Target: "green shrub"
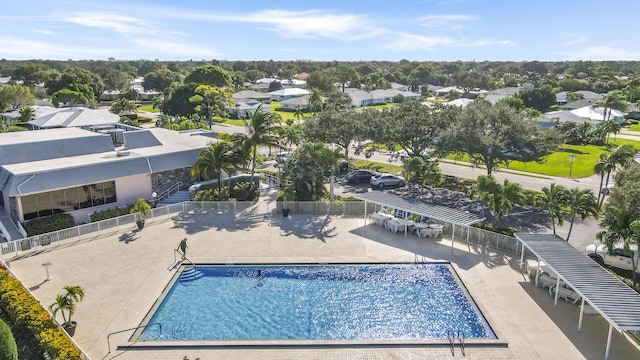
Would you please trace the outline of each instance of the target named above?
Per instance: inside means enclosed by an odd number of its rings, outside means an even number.
[[[17,346],[11,330],[7,324],[0,318],[0,359],[5,360],[17,360],[18,358]]]
[[[477,223],[472,225],[474,227],[493,232],[513,237],[516,230],[509,228],[496,228],[492,225],[484,223]]]
[[[32,236],[51,232],[67,228],[70,228],[76,226],[74,218],[68,214],[55,214],[47,217],[32,220],[24,224],[24,228],[26,231],[28,236]]]
[[[90,222],[95,222],[130,214],[130,210],[134,206],[131,204],[125,207],[113,208],[100,211],[90,214]]]
[[[196,193],[195,197],[195,201],[225,201],[229,200],[229,194],[228,187],[223,187],[219,193],[217,188],[208,189],[200,190]]]
[[[19,359],[44,359],[43,353],[47,352],[48,358],[57,359],[68,359],[72,360],[81,359],[81,353],[62,329],[55,324],[50,315],[42,306],[23,286],[17,279],[13,278],[7,270],[0,266],[0,312],[12,330],[19,350]]]
[[[145,123],[149,123],[153,121],[153,119],[149,117],[142,116],[138,116],[137,119],[140,122]]]
[[[234,186],[230,195],[231,198],[234,198],[238,201],[252,201],[259,198],[259,190],[255,182],[241,182]]]

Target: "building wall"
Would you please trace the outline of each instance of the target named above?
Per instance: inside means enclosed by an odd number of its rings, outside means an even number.
[[[177,183],[182,181],[183,187],[181,188],[186,189],[195,182],[190,173],[190,168],[183,168],[181,169],[176,169],[163,172],[153,173],[151,176],[151,182],[152,192],[154,191],[159,193],[167,189]]]

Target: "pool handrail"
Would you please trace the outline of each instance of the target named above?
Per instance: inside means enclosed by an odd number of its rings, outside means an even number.
[[[138,326],[133,328],[126,329],[118,331],[112,332],[107,335],[108,349],[108,353],[111,353],[110,340],[110,336],[113,335],[133,330],[137,330],[141,328],[144,328],[155,325],[158,325],[160,330],[160,335],[162,335],[162,324],[158,322],[154,323],[148,324]]]

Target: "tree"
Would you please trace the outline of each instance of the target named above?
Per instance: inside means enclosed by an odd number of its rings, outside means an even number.
[[[56,92],[52,95],[52,102],[57,108],[61,103],[65,106],[72,106],[80,104],[89,104],[89,99],[81,92],[75,91],[68,89],[63,89]]]
[[[300,106],[296,106],[295,112],[294,113],[294,117],[298,120],[300,120],[303,116],[303,112]]]
[[[507,106],[501,105],[493,105],[485,101],[475,101],[462,110],[460,114],[449,127],[442,140],[449,151],[468,154],[473,164],[477,166],[485,165],[489,175],[501,165],[505,165],[513,160],[526,161],[537,160],[550,148],[555,147],[557,140],[549,130],[541,129],[535,121],[531,121],[525,114]]]
[[[335,173],[339,172],[340,160],[346,158],[341,148],[330,149],[321,143],[314,143],[316,144],[307,143],[302,146],[302,148],[298,150],[303,156],[307,155],[315,159],[323,173],[329,173],[330,181],[330,201],[333,202],[334,187],[335,179]]]
[[[21,109],[20,108],[19,114],[20,112],[20,117],[19,119],[24,122],[30,121],[35,115],[35,112],[32,107],[28,106]]]
[[[596,106],[600,106],[604,108],[604,115],[603,113],[604,120],[610,120],[611,114],[612,109],[618,110],[624,112],[628,110],[630,106],[624,95],[619,91],[614,91],[609,93],[600,101],[595,104]]]
[[[278,91],[276,90],[281,90],[283,87],[281,82],[276,80],[273,80],[269,85],[269,92]]]
[[[84,299],[85,294],[83,289],[79,286],[65,286],[66,293],[57,295],[55,302],[51,304],[49,308],[52,313],[54,317],[59,312],[61,312],[63,318],[64,324],[72,324],[71,316],[75,313],[77,303]],[[65,315],[65,311],[66,313],[68,316]]]
[[[529,89],[525,89],[516,94],[516,97],[520,98],[523,102],[525,106],[535,109],[541,112],[547,112],[551,107],[551,106],[556,104],[557,102],[556,96],[554,91],[549,85],[545,85],[537,88]]]
[[[225,88],[231,89],[233,85],[230,74],[225,70],[218,66],[212,65],[205,65],[194,68],[184,79],[184,83],[194,83],[204,85],[208,85],[212,87]]]
[[[294,125],[278,127],[277,129],[279,138],[283,146],[288,147],[294,145],[298,146],[301,142],[303,134],[300,125]]]
[[[0,318],[0,359],[7,360],[18,360],[18,354],[16,342],[13,334],[9,326]]]
[[[173,84],[180,81],[180,75],[167,69],[164,68],[150,72],[144,76],[143,86],[145,90],[155,90],[164,93],[167,88]]]
[[[604,165],[600,165],[600,159],[596,165],[595,170],[601,170],[600,167],[603,166],[606,171],[606,180],[604,186],[606,188],[608,188],[611,173],[621,167],[625,167],[629,165],[633,158],[635,154],[635,150],[631,144],[622,144],[610,152],[606,157],[604,161],[605,163]],[[600,198],[600,205],[602,205],[607,194],[603,192]],[[602,187],[600,191],[602,192]]]
[[[320,90],[320,94],[325,93],[330,93],[336,90],[334,83],[332,74],[325,70],[320,70],[310,73],[306,80],[307,82],[307,87],[311,89],[316,89]]]
[[[355,82],[356,84],[359,82],[359,78],[358,74],[354,68],[346,64],[340,64],[335,72],[335,78],[338,83],[341,84],[343,94],[345,92],[345,88],[348,83],[351,87]]]
[[[640,245],[640,221],[627,209],[611,205],[606,208],[604,217],[600,224],[600,226],[606,229],[597,234],[597,237],[606,244],[610,253],[618,242],[623,242],[623,247],[625,251],[632,259],[632,278],[635,286],[636,282],[636,272],[639,268],[635,258],[632,254],[631,245],[635,246],[637,250]]]
[[[28,62],[19,64],[14,71],[12,78],[16,80],[22,80],[25,86],[29,87],[33,87],[45,82],[47,79],[49,74],[50,66],[46,64]]]
[[[221,194],[223,181],[222,176],[223,172],[230,175],[244,163],[244,157],[239,148],[232,143],[227,141],[221,141],[210,145],[201,153],[197,161],[191,168],[191,175],[195,177],[199,177],[205,180],[210,180],[214,178],[218,178],[218,194]],[[229,188],[231,182],[229,177]]]
[[[28,87],[22,85],[15,84],[11,85],[0,86],[0,110],[5,111],[3,110],[13,111],[18,109],[22,107],[34,105],[35,101],[35,98]]]
[[[300,149],[303,151],[296,152],[295,156],[287,160],[282,167],[282,176],[283,180],[291,181],[293,190],[293,200],[300,201],[312,201],[324,197],[326,193],[324,185],[325,178],[317,158],[307,151],[303,149],[305,145]],[[292,193],[287,186],[282,191],[283,196]]]
[[[423,185],[426,183],[438,184],[441,180],[441,173],[437,161],[427,161],[419,156],[414,156],[405,160],[403,164],[403,175],[409,184],[408,189],[410,193],[413,193],[413,184],[419,185]]]
[[[192,83],[186,84],[175,84],[165,90],[165,97],[161,109],[164,114],[175,116],[192,116],[195,112],[195,106],[197,105],[190,102],[191,98],[196,95],[195,88],[199,85]]]
[[[254,176],[258,146],[266,146],[280,148],[278,133],[277,129],[280,125],[281,119],[280,115],[276,113],[262,111],[261,104],[249,119],[245,119],[246,134],[239,134],[236,141],[242,144],[245,154],[251,154],[251,175]]]
[[[110,112],[119,115],[135,113],[137,110],[137,105],[124,98],[120,98],[113,102],[110,108]]]
[[[459,109],[452,107],[435,106],[429,107],[415,101],[407,101],[395,107],[383,110],[380,115],[374,118],[374,124],[363,121],[361,126],[374,127],[380,131],[373,134],[368,138],[380,143],[398,145],[407,152],[408,157],[417,156],[431,157],[436,154],[444,152],[442,137],[457,116]]]
[[[482,175],[477,178],[477,183],[471,191],[472,196],[479,196],[480,200],[487,206],[495,218],[501,219],[513,209],[513,203],[521,202],[522,196],[522,189],[520,185],[507,180],[506,179],[502,185],[496,182],[494,178],[490,175]]]
[[[364,125],[362,121],[363,118],[361,114],[349,109],[335,110],[337,109],[329,109],[320,113],[317,117],[306,120],[303,126],[303,132],[306,138],[313,142],[321,142],[335,144],[345,149],[345,157],[348,158],[349,154],[349,149],[353,141],[358,140],[364,140]]]
[[[322,110],[323,105],[323,101],[321,92],[317,89],[312,89],[311,93],[308,98],[309,108],[310,106],[311,112],[312,111],[316,113]]]
[[[542,188],[542,194],[536,196],[535,200],[536,206],[540,209],[546,210],[548,213],[552,222],[553,234],[556,234],[556,222],[561,226],[563,225],[564,217],[562,213],[562,209],[567,203],[566,189],[561,185],[557,185],[552,182],[549,188],[545,187]]]
[[[56,92],[63,89],[70,89],[76,91],[84,92],[87,99],[92,101],[104,91],[105,86],[101,78],[96,74],[87,70],[79,68],[67,68],[61,72],[53,71],[50,78],[44,83],[48,94],[52,95]],[[85,85],[89,92],[87,92],[83,89]]]
[[[118,70],[114,68],[103,67],[97,69],[96,72],[100,77],[104,84],[104,88],[108,90],[118,90],[122,91],[126,90],[130,87],[133,77],[129,74],[123,71]]]
[[[600,209],[598,202],[592,190],[588,189],[581,189],[577,187],[569,190],[565,193],[567,198],[567,204],[570,210],[569,211],[570,227],[566,239],[568,243],[575,220],[578,216],[583,220],[589,217],[593,217],[597,219],[599,217]]]
[[[189,102],[196,105],[196,112],[205,112],[209,127],[211,128],[213,116],[226,116],[225,106],[232,105],[232,93],[228,90],[223,90],[217,87],[206,85],[199,85],[194,89],[195,95],[189,98]]]

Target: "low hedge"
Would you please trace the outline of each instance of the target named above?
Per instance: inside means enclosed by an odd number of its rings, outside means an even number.
[[[134,204],[130,204],[125,207],[120,207],[112,208],[90,214],[90,222],[96,222],[112,218],[126,215],[130,214],[130,211]]]
[[[17,346],[11,330],[7,324],[0,318],[0,359],[5,360],[18,360],[18,355]]]
[[[24,228],[28,236],[32,236],[51,232],[59,230],[76,226],[74,218],[68,214],[55,214],[47,217],[31,220],[24,224]]]
[[[41,305],[23,286],[18,280],[11,276],[5,268],[0,267],[0,312],[2,316],[12,330],[18,347],[19,357],[25,359],[81,359],[81,353],[64,331],[54,323],[50,315]]]

